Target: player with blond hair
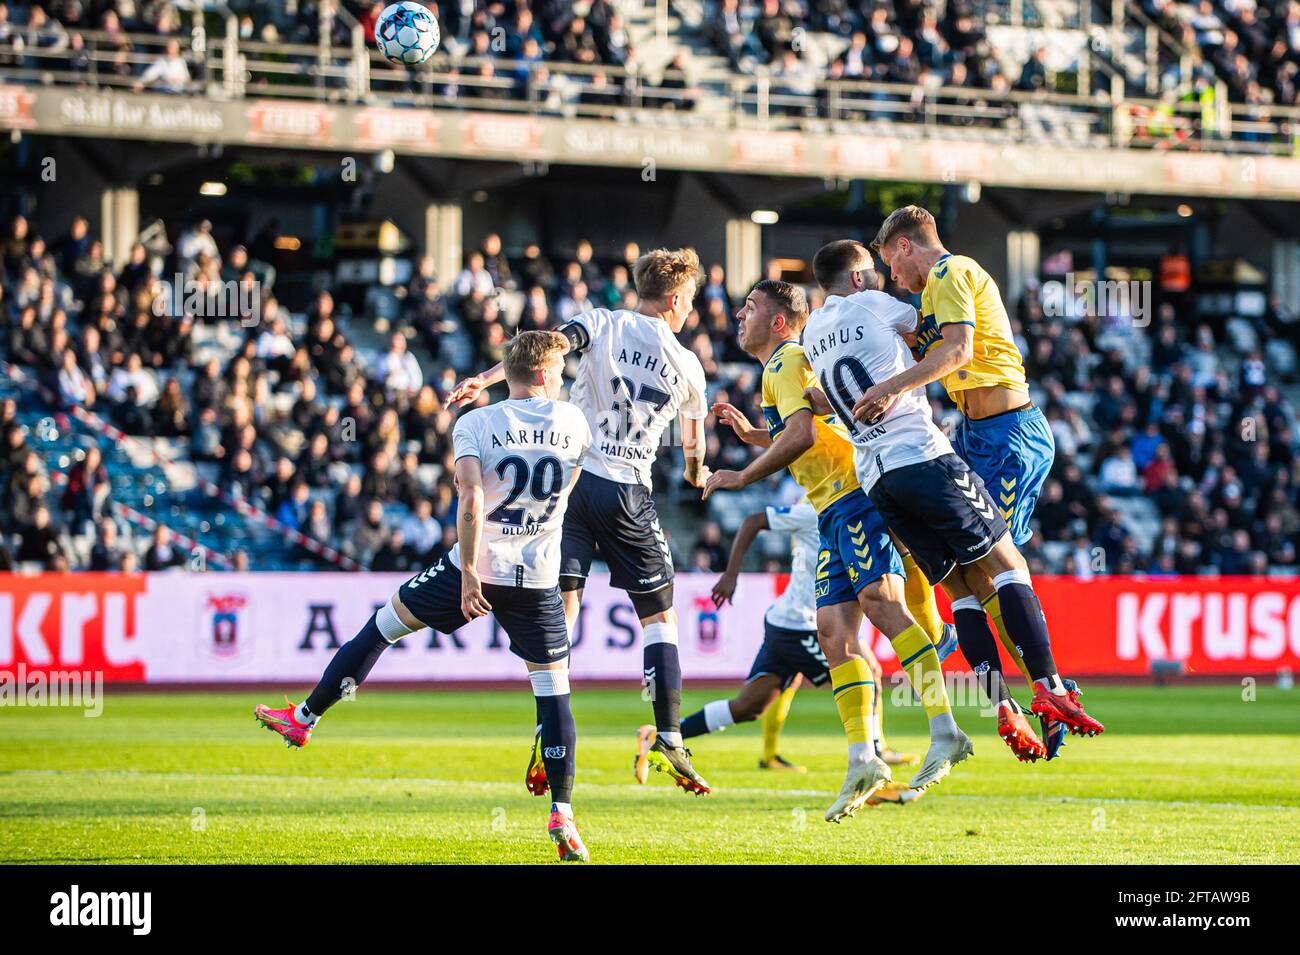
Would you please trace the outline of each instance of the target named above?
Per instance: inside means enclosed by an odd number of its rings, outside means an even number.
[[[559,399],[568,340],[553,331],[523,331],[507,345],[503,364],[510,391],[506,400],[461,414],[452,433],[458,494],[457,543],[446,556],[405,583],[331,659],[317,685],[303,703],[279,708],[257,705],[254,718],[295,748],[307,745],[320,717],[364,681],[385,649],[424,627],[448,634],[491,612],[509,637],[511,651],[524,660],[536,701],[542,754],[553,797],[547,832],[563,861],[588,861],[588,852],[578,832],[571,804],[575,773],[576,729],[570,706],[568,663],[570,644],[559,583],[562,526],[570,497],[593,438],[585,416],[573,405]]]
[[[1033,712],[1091,736],[1105,728],[1083,710],[1076,688],[1059,677],[1045,620],[1028,571],[1002,511],[997,509],[983,482],[934,424],[923,388],[969,352],[973,328],[962,323],[942,334],[947,346],[918,363],[909,352],[910,336],[936,341],[923,319],[919,327],[915,308],[877,289],[871,252],[853,239],[823,245],[814,258],[814,277],[826,294],[825,304],[810,317],[804,344],[829,406],[846,421],[856,452],[858,478],[931,584],[943,583],[952,599],[959,643],[999,715],[999,733],[1021,759],[1045,755],[1041,746],[977,640],[982,630],[996,660],[996,646],[984,620],[984,607],[997,598],[1010,640],[1024,661],[1034,688]],[[913,265],[912,240],[899,233],[885,243],[898,239]],[[915,280],[909,266],[900,272],[906,282]]]
[[[644,681],[656,721],[639,729],[633,773],[644,784],[650,768],[669,774],[683,790],[704,796],[711,788],[695,770],[681,739],[680,718],[681,675],[677,618],[673,608],[673,563],[651,494],[651,470],[665,430],[674,423],[680,428],[686,482],[701,488],[707,477],[703,423],[707,413],[705,376],[698,358],[675,339],[690,313],[701,273],[699,259],[693,248],[659,249],[640,255],[632,269],[638,300],[635,309],[594,309],[578,315],[558,328],[580,358],[570,399],[585,415],[596,437],[572,496],[564,527],[560,575],[566,618],[571,631],[577,625],[583,588],[592,563],[598,556],[609,566],[612,586],[627,592],[642,625]],[[459,382],[447,397],[451,405],[473,402],[486,388],[502,380],[501,365]],[[546,791],[536,741],[525,782],[532,793]]]

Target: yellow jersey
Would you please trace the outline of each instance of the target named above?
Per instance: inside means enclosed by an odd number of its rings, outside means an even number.
[[[1025,391],[1027,382],[1021,356],[1014,341],[1010,322],[995,281],[972,258],[948,253],[939,259],[929,272],[922,295],[921,312],[916,338],[918,353],[923,357],[928,348],[941,339],[943,326],[956,323],[970,324],[974,330],[973,357],[965,366],[944,377],[942,382],[950,397],[964,414],[966,410],[961,391],[995,384]]]
[[[806,492],[811,505],[818,513],[860,486],[855,471],[853,446],[843,423],[832,416],[813,416],[816,439],[813,446],[789,466],[790,474]],[[762,408],[770,437],[774,440],[784,429],[789,416],[801,410],[812,410],[803,393],[806,388],[819,385],[801,345],[793,341],[786,341],[769,357],[762,374]]]

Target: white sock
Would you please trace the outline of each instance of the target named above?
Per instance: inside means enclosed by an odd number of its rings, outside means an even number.
[[[932,717],[929,722],[930,735],[932,740],[941,739],[952,739],[958,737],[961,733],[950,712],[945,712]]]
[[[573,811],[570,803],[552,802],[552,811],[558,812],[569,818],[573,818]]]
[[[848,747],[848,761],[850,766],[860,763],[867,762],[879,755],[876,744],[873,740],[865,743],[851,743]]]
[[[1058,674],[1053,674],[1048,677],[1042,678],[1035,681],[1036,685],[1041,685],[1054,695],[1063,696],[1067,694]]]
[[[294,712],[294,718],[301,724],[310,725],[314,725],[320,717],[310,714],[306,707],[305,701],[296,706]]]
[[[734,724],[734,718],[731,712],[729,700],[718,700],[708,703],[704,708],[704,716],[709,732],[716,732],[723,731],[727,727]]]
[[[664,741],[666,745],[675,748],[683,746],[683,739],[680,732],[658,732],[657,738]]]

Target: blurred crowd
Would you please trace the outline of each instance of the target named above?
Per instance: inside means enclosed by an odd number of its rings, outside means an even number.
[[[283,525],[379,571],[425,566],[455,540],[448,390],[463,373],[498,362],[505,342],[520,329],[551,327],[589,308],[632,305],[631,264],[642,251],[633,243],[602,255],[586,240],[559,251],[529,245],[509,253],[496,233],[472,244],[457,275],[436,276],[431,258],[417,259],[391,321],[377,338],[370,316],[360,323],[324,289],[296,316],[277,301],[266,235],[219,243],[203,219],[168,231],[175,238],[165,256],[138,243],[121,269],[110,269],[84,217],[64,234],[46,239],[19,215],[0,234],[0,327],[6,356],[42,387],[46,402],[63,409],[82,407],[134,437],[165,439],[181,458],[199,465],[226,498],[251,502]],[[1296,566],[1300,440],[1266,343],[1295,339],[1299,324],[1276,306],[1234,328],[1198,324],[1165,302],[1148,327],[1066,309],[1066,317],[1046,317],[1036,283],[1020,296],[1013,323],[1035,394],[1057,435],[1057,462],[1036,509],[1038,532],[1029,554],[1037,569],[1081,573],[1255,573]],[[114,445],[87,439],[65,470],[51,467],[12,399],[0,403],[0,561],[76,567],[165,566],[185,558],[165,530],[132,528],[114,508]],[[710,399],[729,401],[761,422],[758,368],[736,345],[735,309],[722,265],[710,264],[680,340],[700,358],[711,386]],[[691,513],[699,538],[672,542],[682,568],[720,570],[727,546],[717,509],[684,492],[674,454],[660,455],[655,486]],[[178,314],[162,277],[178,273],[197,289],[257,288],[258,296],[235,296],[236,313]],[[711,422],[707,457],[712,467],[743,467],[754,450]],[[788,479],[772,478],[759,491],[766,501],[792,499]],[[936,418],[954,413],[934,387]],[[327,559],[300,548],[298,559],[324,567]]]

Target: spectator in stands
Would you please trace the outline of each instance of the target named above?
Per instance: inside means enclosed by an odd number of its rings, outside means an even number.
[[[421,567],[418,555],[406,544],[402,531],[394,528],[389,533],[383,544],[375,553],[369,563],[369,570],[376,572],[411,572]]]
[[[292,485],[289,496],[282,500],[274,512],[275,519],[290,529],[296,531],[305,531],[310,518],[311,498],[311,489],[305,481],[297,480]]]
[[[780,0],[763,0],[760,15],[754,27],[754,34],[766,56],[768,62],[775,60],[784,50],[788,49],[793,37],[795,26],[793,21],[782,8]]]
[[[150,64],[134,86],[135,92],[140,92],[147,88],[152,88],[168,94],[182,94],[187,92],[191,79],[188,63],[182,55],[179,41],[169,40],[166,45],[164,55]]]
[[[1046,64],[1046,48],[1038,47],[1024,64],[1020,76],[1015,85],[1016,90],[1024,92],[1042,92],[1047,90],[1049,82],[1049,75]]]
[[[486,269],[483,253],[478,251],[473,251],[467,256],[466,265],[455,282],[455,293],[459,299],[466,299],[475,293],[485,298],[493,294],[495,287],[491,274]]]
[[[59,538],[59,531],[51,522],[51,516],[47,507],[41,505],[35,509],[31,523],[27,526],[19,529],[19,542],[15,555],[16,561],[20,563],[34,563],[46,570],[54,570],[60,558],[66,559]]]
[[[144,570],[149,571],[163,571],[183,566],[186,562],[186,555],[173,544],[173,536],[170,528],[163,524],[157,524],[154,529],[150,546],[146,551],[144,561]]]
[[[389,529],[384,517],[383,505],[380,500],[372,498],[367,502],[364,514],[344,528],[342,536],[342,549],[345,554],[360,563],[368,565],[372,557],[383,545],[389,534]]]
[[[426,497],[421,497],[415,503],[410,515],[401,526],[403,538],[418,556],[420,563],[426,564],[431,562],[436,548],[442,536],[442,525],[434,518],[432,502]]]
[[[56,380],[59,399],[64,407],[88,407],[94,404],[95,390],[89,378],[77,363],[77,353],[68,347],[62,352],[59,372]]]
[[[418,359],[408,350],[406,336],[399,331],[391,335],[389,351],[381,358],[377,377],[384,386],[388,395],[388,400],[397,402],[400,407],[405,408],[410,400],[423,386],[423,376]]]
[[[692,549],[692,565],[698,569],[719,573],[726,568],[728,553],[722,542],[720,525],[713,521],[708,521],[702,525],[699,535]]]
[[[108,506],[111,496],[111,482],[98,445],[92,445],[85,450],[84,455],[68,472],[67,482],[62,498],[62,507],[74,532],[81,533],[82,525],[88,522],[99,522]]]
[[[87,569],[94,571],[117,571],[122,569],[124,549],[120,542],[116,522],[110,517],[101,517],[96,527],[96,538],[90,553]]]

